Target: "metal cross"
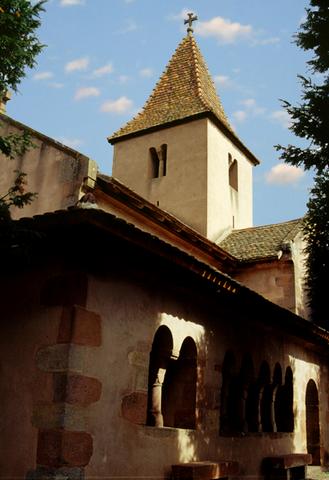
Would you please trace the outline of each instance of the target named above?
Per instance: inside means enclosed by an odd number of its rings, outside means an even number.
[[[192,13],[187,13],[187,14],[189,18],[185,20],[184,19],[184,24],[188,24],[187,32],[190,34],[191,33],[193,33],[193,29],[192,26],[194,21],[198,20],[198,17]]]

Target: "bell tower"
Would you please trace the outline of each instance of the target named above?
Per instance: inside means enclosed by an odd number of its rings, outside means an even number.
[[[177,48],[141,112],[108,139],[114,146],[113,176],[146,199],[170,213],[212,241],[220,240],[234,228],[244,228],[252,226],[252,168],[260,162],[244,145],[233,130],[229,123],[204,60],[193,35],[192,24],[197,18],[191,13],[185,21],[188,25],[187,34]]]

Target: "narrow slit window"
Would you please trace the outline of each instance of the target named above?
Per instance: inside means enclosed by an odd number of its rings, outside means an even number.
[[[229,153],[229,185],[234,189],[237,191],[238,191],[238,165],[237,160],[232,160],[232,157]]]
[[[162,171],[162,175],[165,176],[166,176],[167,172],[167,144],[162,144],[161,147],[161,155]]]
[[[160,165],[160,159],[157,150],[153,147],[150,148],[151,166],[151,177],[153,178],[157,178],[159,177]]]

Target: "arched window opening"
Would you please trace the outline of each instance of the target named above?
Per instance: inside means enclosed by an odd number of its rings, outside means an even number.
[[[238,426],[238,430],[245,433],[249,431],[249,424],[250,422],[249,417],[248,402],[248,398],[250,386],[254,383],[254,367],[252,359],[250,354],[246,354],[243,358],[241,366],[240,375],[240,396],[237,414],[239,424]]]
[[[232,392],[234,385],[233,385],[236,374],[236,364],[235,357],[232,351],[228,351],[225,355],[223,363],[222,372],[222,383],[220,399],[220,431],[222,435],[228,434],[232,431],[234,422],[234,408],[232,408],[232,402],[234,402],[234,393]]]
[[[166,176],[167,172],[167,144],[162,144],[157,150],[154,146],[149,149],[151,162],[151,178],[158,178],[162,176]]]
[[[258,413],[258,431],[270,431],[270,400],[271,402],[270,385],[271,377],[270,368],[267,362],[263,361],[260,368],[258,380],[258,403],[257,407]]]
[[[253,432],[262,432],[263,425],[268,425],[267,415],[268,417],[267,392],[266,388],[270,382],[270,369],[267,362],[263,361],[260,368],[258,377],[256,381],[250,385],[248,395],[246,409],[247,411],[248,431]]]
[[[229,184],[234,190],[238,191],[238,165],[237,160],[232,160],[232,157],[229,153]]]
[[[151,165],[151,177],[153,178],[157,178],[159,177],[160,167],[160,159],[157,150],[153,147],[152,147],[148,150],[150,151]]]
[[[280,402],[280,390],[282,387],[282,369],[280,364],[276,362],[273,375],[273,384],[272,401],[271,414],[272,432],[279,432],[280,419],[284,413],[283,406]]]
[[[155,334],[150,355],[148,388],[148,401],[147,424],[153,426],[163,427],[162,400],[162,392],[164,379],[169,365],[171,361],[173,346],[173,340],[172,335],[168,327],[164,326],[160,326]]]
[[[293,399],[293,376],[292,369],[287,366],[285,376],[285,385],[284,383],[285,394],[286,416],[285,415],[286,422],[284,431],[289,432],[294,432],[294,422]]]
[[[305,401],[306,407],[306,423],[307,445],[307,452],[312,454],[312,465],[320,465],[320,438],[319,415],[319,403],[318,390],[314,380],[310,379],[307,385]]]
[[[167,144],[162,144],[161,146],[161,150],[160,169],[160,176],[162,173],[162,176],[166,176],[167,172]]]
[[[178,359],[169,363],[163,384],[162,399],[163,425],[172,427],[194,429],[196,425],[196,396],[197,374],[197,351],[195,343],[191,337],[187,337],[183,342]]]

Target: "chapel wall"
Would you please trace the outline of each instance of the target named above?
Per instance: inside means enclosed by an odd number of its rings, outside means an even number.
[[[80,153],[26,127],[4,116],[1,116],[2,135],[22,134],[24,130],[28,131],[33,145],[21,156],[16,156],[12,161],[0,153],[0,190],[1,194],[5,193],[13,184],[16,177],[15,170],[25,173],[27,182],[26,191],[38,193],[31,204],[27,205],[22,209],[12,208],[12,215],[14,219],[31,216],[66,208],[75,204],[79,199],[80,191],[84,178],[95,175],[97,168],[96,164]]]
[[[0,374],[1,407],[0,430],[0,467],[1,475],[5,478],[25,478],[27,473],[35,468],[37,455],[38,433],[38,423],[45,420],[43,407],[53,400],[53,377],[38,367],[36,361],[37,353],[43,346],[56,343],[60,318],[60,308],[48,308],[40,304],[40,293],[41,287],[45,280],[44,274],[40,271],[36,271],[31,275],[27,274],[19,276],[8,274],[0,282],[1,296]]]
[[[175,216],[200,233],[206,236],[207,188],[207,119],[201,119],[148,133],[115,143],[114,149],[112,176],[146,199]],[[164,173],[162,162],[159,168],[158,175],[155,176],[153,169],[151,149],[155,149],[161,159],[161,145],[166,145],[166,168]]]
[[[103,386],[102,398],[94,407],[89,418],[94,438],[94,452],[86,471],[87,476],[103,476],[108,475],[169,477],[171,464],[201,460],[239,460],[242,475],[260,476],[261,460],[267,456],[306,452],[305,394],[307,382],[312,378],[318,387],[320,397],[321,453],[323,460],[327,457],[326,445],[329,441],[326,419],[329,414],[327,391],[328,387],[327,370],[324,359],[317,353],[308,349],[306,344],[262,324],[265,320],[247,311],[240,311],[238,306],[228,310],[224,303],[215,305],[205,297],[203,306],[184,291],[178,296],[161,285],[157,286],[131,282],[120,279],[107,280],[94,277],[90,283],[88,308],[98,312],[102,319],[103,342],[90,366],[89,376],[97,375]],[[272,379],[275,364],[280,363],[284,377],[287,368],[291,369],[293,376],[293,396],[294,432],[258,432],[220,435],[221,390],[224,358],[228,350],[235,354],[237,375],[245,354],[251,354],[256,377],[264,361],[268,363]],[[177,357],[183,341],[189,336],[195,341],[198,353],[197,382],[196,429],[147,426],[148,370],[154,336],[159,326],[166,326],[173,334],[173,355]]]
[[[299,313],[296,308],[295,285],[295,280],[294,265],[291,260],[283,259],[267,262],[262,262],[254,263],[250,265],[246,265],[233,275],[235,279],[242,283],[249,288],[255,291],[274,303],[295,313]]]
[[[207,238],[217,242],[233,229],[247,228],[253,226],[253,194],[252,175],[254,166],[242,151],[223,133],[219,129],[212,121],[207,120],[208,149],[207,176],[208,180],[207,201]],[[229,169],[234,161],[236,164],[236,169],[237,181],[233,188],[230,184],[229,173]]]

